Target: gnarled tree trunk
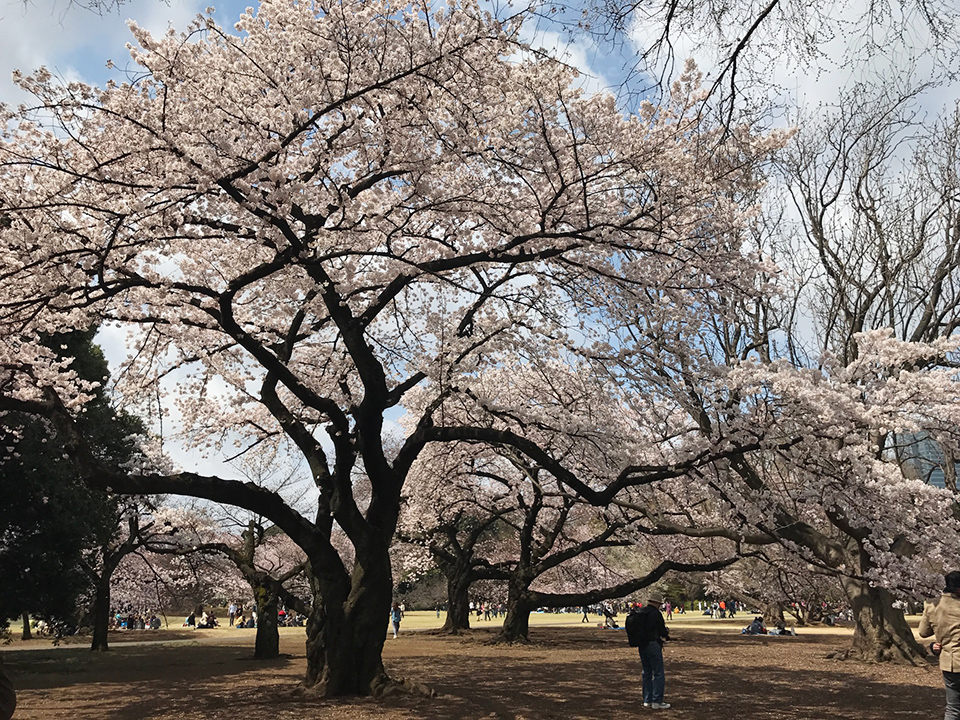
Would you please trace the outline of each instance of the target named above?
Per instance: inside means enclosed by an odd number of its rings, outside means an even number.
[[[847,655],[870,662],[896,662],[914,664],[922,664],[925,653],[915,639],[902,611],[893,607],[894,597],[884,589],[870,586],[865,580],[843,579],[842,584],[852,610],[855,622],[853,645]]]
[[[526,596],[529,583],[516,578],[511,578],[508,587],[507,611],[501,632],[498,639],[502,642],[515,642],[527,640],[529,631],[529,615],[533,608]]]
[[[322,696],[379,695],[391,682],[384,669],[381,656],[386,636],[392,596],[392,575],[386,542],[380,548],[358,548],[355,567],[348,580],[317,572],[313,601],[307,624],[307,639],[306,643],[307,669],[305,684]],[[319,562],[314,562],[314,569],[322,567]]]
[[[98,578],[95,584],[95,595],[92,609],[93,631],[91,646],[91,650],[101,652],[108,650],[108,637],[110,614],[110,575],[105,569]]]
[[[462,630],[470,630],[469,591],[472,581],[470,570],[459,565],[451,565],[442,568],[447,580],[447,589],[448,603],[445,621],[439,632],[454,635],[458,635]]]
[[[254,657],[261,660],[277,658],[279,654],[278,604],[278,596],[266,582],[255,581],[252,585],[258,613],[256,627],[255,650]]]
[[[772,627],[779,623],[785,623],[783,608],[779,603],[766,603],[761,606],[761,612],[765,622],[768,626]]]

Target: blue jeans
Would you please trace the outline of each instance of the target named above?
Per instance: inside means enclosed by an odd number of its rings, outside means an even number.
[[[658,641],[654,640],[647,643],[639,648],[639,654],[642,664],[642,687],[644,703],[663,703],[665,680],[662,646]]]
[[[960,672],[956,672],[942,671],[946,693],[946,706],[944,720],[960,720]]]

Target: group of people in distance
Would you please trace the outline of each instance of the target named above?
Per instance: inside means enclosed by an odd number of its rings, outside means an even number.
[[[255,604],[249,616],[241,604],[232,601],[228,607],[228,618],[229,626],[239,629],[252,629],[257,627],[257,613]],[[196,611],[190,613],[183,622],[182,627],[189,627],[199,629],[206,629],[220,627],[220,623],[212,609],[207,613],[201,605]],[[282,627],[295,626],[304,626],[306,617],[298,613],[282,607],[278,611],[278,626]]]
[[[184,620],[183,627],[191,627],[197,629],[210,629],[218,627],[219,623],[216,618],[215,613],[211,610],[208,614],[201,606],[198,610],[190,613]],[[198,613],[201,615],[199,620],[196,618]]]
[[[159,617],[154,613],[150,613],[148,618],[143,617],[146,614],[135,613],[123,614],[119,612],[114,612],[111,617],[110,628],[116,630],[156,630],[160,628],[162,623]]]
[[[764,624],[764,618],[758,615],[750,624],[742,629],[740,634],[751,635],[791,636],[796,636],[796,632],[793,628],[787,629],[783,620],[778,621],[773,629],[768,630]]]

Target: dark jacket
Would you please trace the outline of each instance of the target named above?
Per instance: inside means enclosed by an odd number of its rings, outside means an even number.
[[[2,659],[0,659],[0,720],[9,720],[12,716],[16,707],[16,696],[9,678],[6,674],[3,667]]]
[[[647,604],[637,612],[630,614],[627,619],[626,627],[631,646],[642,647],[652,641],[657,640],[662,642],[669,639],[669,632],[665,624],[664,618],[659,609]]]

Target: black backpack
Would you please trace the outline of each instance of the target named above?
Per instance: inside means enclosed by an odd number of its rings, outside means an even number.
[[[632,612],[626,617],[625,626],[628,641],[630,647],[639,647],[648,640],[645,636],[647,633],[645,618],[638,612]]]

